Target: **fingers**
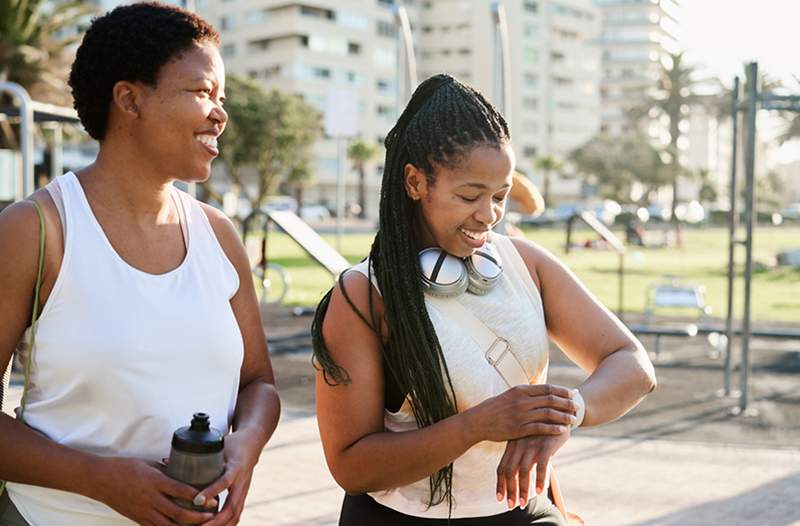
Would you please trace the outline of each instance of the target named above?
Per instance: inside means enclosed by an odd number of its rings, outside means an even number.
[[[223,510],[204,526],[220,526],[233,524],[234,525],[240,521],[244,506],[245,499],[251,480],[252,474],[236,482],[230,487],[227,499]]]
[[[548,407],[543,407],[529,411],[526,415],[530,421],[546,422],[552,424],[561,424],[567,426],[574,424],[577,420],[574,414],[569,413]]]
[[[524,447],[521,447],[517,441],[511,441],[508,445],[505,453],[498,466],[497,473],[498,479],[502,479],[497,483],[504,488],[504,494],[509,509],[513,509],[517,503],[518,490],[517,481],[517,475],[521,458],[524,453]]]
[[[154,503],[157,511],[167,518],[170,524],[180,524],[189,525],[204,524],[215,516],[209,512],[199,512],[182,507],[173,501],[163,496]]]
[[[531,385],[524,385],[515,387],[514,389],[520,389],[529,396],[534,397],[547,397],[551,396],[557,398],[569,400],[573,399],[573,394],[569,388],[548,384],[533,384]]]
[[[531,471],[536,460],[536,449],[526,449],[520,461],[518,477],[519,491],[519,506],[523,509],[527,504],[530,493]]]
[[[549,457],[545,458],[539,459],[536,469],[536,494],[538,495],[542,493],[549,476],[550,466]]]
[[[523,436],[542,435],[556,436],[565,433],[569,429],[566,426],[558,424],[553,424],[542,422],[529,422],[522,425],[520,429]]]
[[[195,495],[193,493],[192,500],[199,506],[205,506],[207,502],[214,498],[224,491],[232,486],[236,478],[236,471],[232,469],[226,469],[222,476],[213,483]]]

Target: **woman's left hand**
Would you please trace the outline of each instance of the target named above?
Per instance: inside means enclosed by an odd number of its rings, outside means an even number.
[[[510,510],[518,505],[525,508],[529,497],[531,477],[531,471],[536,464],[535,481],[535,495],[543,491],[549,471],[550,459],[570,437],[570,428],[566,432],[556,435],[537,435],[525,437],[507,442],[506,449],[497,469],[497,483],[496,490],[498,502],[506,499]]]
[[[253,436],[248,435],[246,431],[236,431],[225,437],[225,471],[221,477],[197,495],[196,499],[198,503],[201,496],[206,502],[217,497],[223,490],[228,490],[228,495],[222,510],[210,521],[206,522],[204,526],[213,526],[234,525],[238,524],[244,507],[245,501],[252,479],[253,470],[258,460],[262,448],[258,439]]]

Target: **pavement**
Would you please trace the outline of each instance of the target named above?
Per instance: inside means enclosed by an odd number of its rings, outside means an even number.
[[[625,418],[602,427],[578,430],[558,454],[554,462],[569,510],[581,514],[590,526],[630,526],[715,525],[800,526],[800,354],[797,342],[754,341],[750,411],[737,415],[738,398],[721,396],[722,378],[721,361],[703,340],[662,341],[662,352],[656,364],[659,388]],[[313,374],[307,340],[298,330],[308,326],[308,315],[292,320],[288,314],[268,317],[277,327],[269,335],[289,344],[285,347],[273,346],[273,364],[284,408],[281,422],[256,468],[244,515],[240,524],[286,526],[336,525],[343,493],[330,476],[325,463],[314,414]],[[576,386],[585,375],[554,350],[550,382]],[[21,389],[13,385],[4,409],[14,406]]]

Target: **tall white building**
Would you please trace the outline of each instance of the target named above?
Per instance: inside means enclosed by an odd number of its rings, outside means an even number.
[[[613,135],[618,135],[631,126],[625,112],[638,103],[657,83],[662,62],[669,54],[678,52],[678,36],[679,0],[594,0],[594,4],[601,10],[602,30],[598,43],[602,53],[602,78],[600,90],[602,104],[601,129]],[[650,135],[656,137],[661,134],[661,127],[656,123],[649,123],[654,125],[648,129]]]
[[[322,112],[326,110],[326,101],[333,90],[344,91],[356,98],[358,110],[358,131],[366,141],[381,142],[397,118],[397,39],[390,2],[374,0],[320,0],[296,1],[274,0],[197,0],[197,12],[216,26],[222,37],[222,52],[228,74],[236,74],[254,79],[268,88],[276,88],[301,95],[308,102]],[[355,202],[357,193],[357,177],[344,151],[340,152],[336,140],[325,137],[317,145],[315,151],[315,185],[304,194],[310,202],[320,201],[333,209],[335,202],[337,173],[340,168],[345,177],[347,202]],[[368,167],[367,211],[372,217],[376,216],[380,179],[378,168],[382,161],[380,154]]]
[[[541,186],[543,176],[534,169],[534,159],[544,156],[565,157],[570,151],[590,138],[599,128],[599,51],[592,43],[599,33],[599,17],[590,0],[521,0],[502,2],[506,10],[511,64],[510,100],[504,113],[511,127],[517,165]],[[490,0],[438,0],[416,2],[411,11],[420,80],[438,72],[448,72],[483,92],[499,107],[502,101],[495,78],[499,72],[497,54],[495,50],[495,32]],[[556,198],[575,198],[580,190],[576,181],[553,178],[550,194]]]

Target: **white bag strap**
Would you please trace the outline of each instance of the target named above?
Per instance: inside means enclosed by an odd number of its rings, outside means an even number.
[[[426,300],[444,315],[459,325],[476,343],[480,349],[484,350],[484,355],[489,364],[493,366],[509,388],[518,385],[526,385],[530,383],[531,376],[527,372],[513,351],[510,344],[506,339],[499,337],[469,310],[454,298],[444,298],[426,295]]]

